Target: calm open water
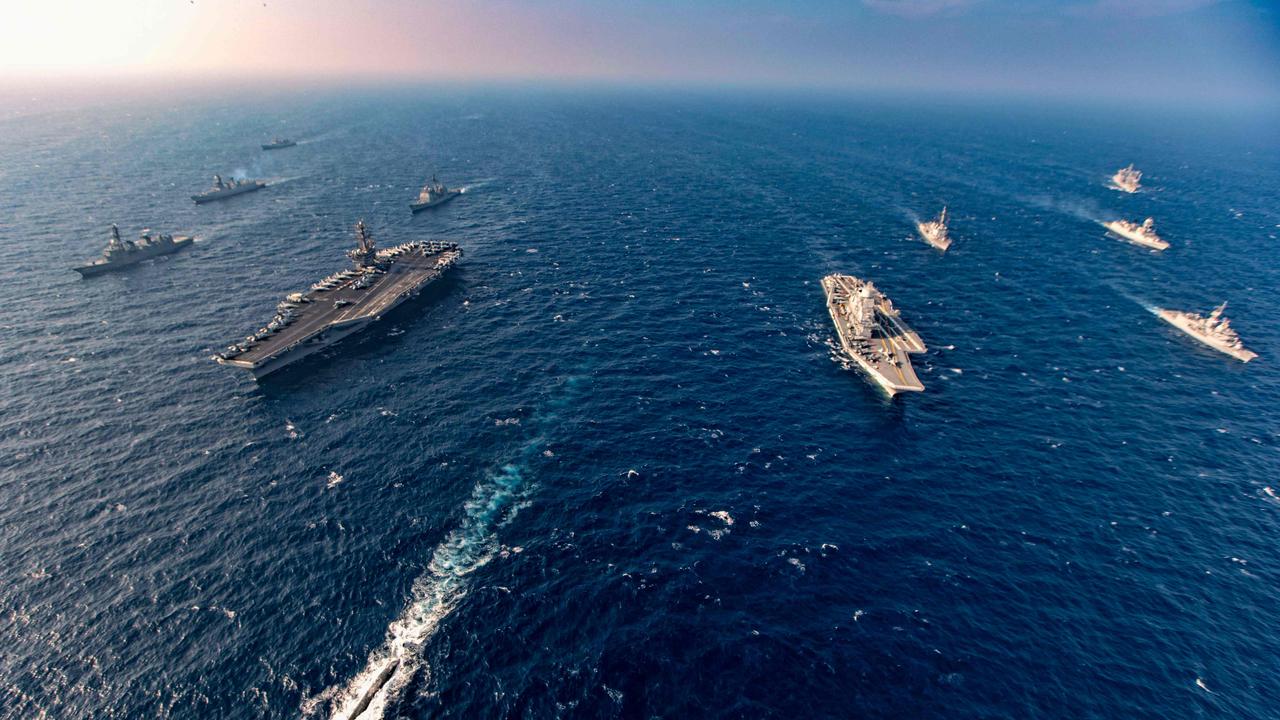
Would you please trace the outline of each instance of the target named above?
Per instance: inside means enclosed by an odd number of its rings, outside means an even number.
[[[45,108],[26,100],[0,122],[0,718],[346,718],[361,687],[392,657],[398,668],[362,717],[912,717],[916,718],[1280,717],[1280,325],[1280,142],[1265,122],[1110,114],[1094,109],[822,98],[455,88],[99,100]],[[259,385],[208,355],[266,322],[280,297],[344,266],[352,224],[362,216],[383,244],[431,237],[460,241],[468,255],[452,279],[353,340]],[[932,348],[915,362],[928,392],[891,401],[835,359],[819,278],[833,271],[869,277],[888,293]],[[118,274],[82,281],[69,267],[100,252],[111,221],[130,237],[144,227],[199,236],[195,248]],[[1245,365],[1199,346],[1156,319],[1149,305],[1205,311],[1222,299],[1258,361]],[[1108,237],[1097,220],[1153,215],[1173,248],[1159,255]],[[269,189],[204,207],[188,201],[216,172],[268,179]],[[946,204],[957,243],[944,257],[914,238],[913,220]],[[449,206],[413,217],[406,205],[431,173],[467,192]],[[1109,191],[1106,177],[1130,161],[1146,172],[1142,194]],[[276,134],[300,139],[299,147],[265,154],[256,147]]]

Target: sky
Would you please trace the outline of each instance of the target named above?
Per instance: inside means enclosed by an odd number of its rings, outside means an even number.
[[[1014,93],[1054,96],[1159,99],[1204,103],[1231,101],[1280,102],[1280,0],[654,0],[8,0],[0,27],[0,80],[191,78],[446,81],[536,80],[682,86],[738,86]]]

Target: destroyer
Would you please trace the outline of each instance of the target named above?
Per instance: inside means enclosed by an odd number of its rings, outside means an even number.
[[[934,220],[917,223],[917,229],[923,239],[936,249],[945,252],[950,246],[952,241],[948,234],[948,212],[945,205],[938,218]]]
[[[220,175],[214,175],[214,186],[209,190],[191,197],[196,204],[202,204],[266,188],[266,183],[256,180],[249,180],[237,181],[233,179],[224,182]]]
[[[101,258],[74,269],[84,277],[97,275],[130,266],[147,259],[176,252],[192,244],[193,237],[156,234],[154,236],[149,229],[142,231],[138,241],[122,241],[116,224],[111,224],[110,239]]]
[[[1230,327],[1230,321],[1222,315],[1227,306],[1225,302],[1213,310],[1207,318],[1194,313],[1162,309],[1156,309],[1159,317],[1203,344],[1245,362],[1256,358],[1257,354],[1245,348],[1236,331]]]
[[[271,150],[282,149],[297,146],[296,142],[289,139],[279,138],[275,138],[269,143],[260,145],[263,150]]]
[[[1141,225],[1125,220],[1119,220],[1103,223],[1108,230],[1136,244],[1149,248],[1162,251],[1170,247],[1168,243],[1160,238],[1155,231],[1153,218],[1148,217]]]
[[[836,328],[842,348],[871,378],[891,395],[904,391],[923,391],[924,387],[911,366],[909,354],[926,352],[926,348],[920,336],[905,324],[891,301],[875,288],[872,283],[849,275],[831,274],[821,280],[827,299],[827,307]]]
[[[248,369],[259,379],[363,329],[440,277],[459,260],[463,252],[456,244],[418,240],[378,251],[362,220],[356,226],[357,248],[347,253],[354,263],[353,269],[336,273],[312,285],[309,291],[289,294],[277,307],[277,314],[267,325],[213,357],[221,364]]]
[[[423,187],[416,201],[410,204],[411,211],[415,213],[444,203],[462,194],[462,190],[448,188],[433,175],[431,181]]]
[[[1142,173],[1131,164],[1127,168],[1122,168],[1115,173],[1112,178],[1113,188],[1127,193],[1135,193],[1139,190]]]

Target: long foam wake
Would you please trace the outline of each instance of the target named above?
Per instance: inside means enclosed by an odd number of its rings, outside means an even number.
[[[345,685],[332,687],[303,704],[303,716],[312,716],[323,703],[331,702],[333,720],[372,720],[383,717],[387,706],[416,674],[427,671],[422,648],[433,636],[441,623],[466,595],[469,588],[468,576],[488,563],[497,553],[500,546],[495,532],[514,517],[529,489],[529,465],[543,450],[545,438],[537,436],[523,447],[516,462],[503,466],[477,483],[465,505],[461,523],[434,550],[426,573],[415,581],[408,607],[389,625],[385,642],[371,653],[365,667]],[[540,420],[544,426],[552,427],[560,409],[568,403],[578,383],[578,377],[565,378],[564,392],[551,403]]]
[[[462,524],[434,549],[428,572],[416,581],[408,608],[390,625],[384,645],[371,654],[365,668],[336,695],[334,719],[381,718],[387,703],[422,666],[422,647],[434,634],[440,623],[466,594],[468,575],[487,564],[499,549],[494,529],[510,519],[527,486],[525,478],[526,469],[515,465],[507,465],[477,484],[466,504]]]

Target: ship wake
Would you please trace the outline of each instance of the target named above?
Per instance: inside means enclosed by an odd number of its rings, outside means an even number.
[[[331,717],[337,720],[381,718],[387,705],[419,671],[426,671],[422,648],[434,635],[440,623],[466,595],[469,575],[489,562],[499,550],[495,530],[513,517],[526,488],[526,467],[508,465],[478,484],[466,504],[462,523],[433,551],[428,572],[415,581],[409,606],[389,627],[384,645],[371,654],[365,668],[335,695],[335,709]]]
[[[333,720],[372,720],[384,717],[387,707],[393,707],[412,679],[429,672],[424,656],[424,647],[435,634],[441,623],[467,595],[470,575],[490,562],[501,550],[496,531],[512,520],[522,506],[531,486],[529,465],[541,452],[546,443],[540,435],[524,445],[517,462],[503,466],[478,482],[464,505],[461,523],[433,550],[427,572],[415,581],[408,607],[388,626],[385,642],[371,653],[364,668],[344,685],[332,687],[303,703],[303,717],[314,715],[321,705],[329,704]],[[553,427],[556,415],[552,413],[541,418],[546,427]],[[566,384],[572,387],[576,378],[569,378]]]
[[[1102,224],[1107,221],[1103,219],[1106,213],[1094,203],[1080,199],[1057,197],[1046,195],[1030,195],[1019,198],[1025,203],[1034,207],[1071,216],[1081,220]]]

